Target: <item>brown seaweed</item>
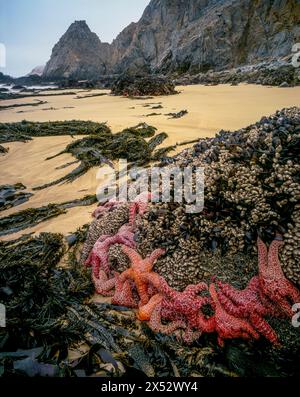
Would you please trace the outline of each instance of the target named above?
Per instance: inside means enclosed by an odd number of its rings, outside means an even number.
[[[19,183],[18,183],[14,185],[4,185],[0,186],[0,211],[6,210],[6,209],[20,205],[29,200],[29,198],[33,196],[33,194],[28,192],[23,192],[26,188],[23,184]]]
[[[58,204],[49,204],[49,205],[37,208],[31,208],[23,210],[5,217],[0,218],[0,236],[2,236],[14,233],[36,225],[47,220],[65,213],[67,209],[79,206],[89,206],[96,203],[97,199],[95,195],[91,195],[83,198]]]

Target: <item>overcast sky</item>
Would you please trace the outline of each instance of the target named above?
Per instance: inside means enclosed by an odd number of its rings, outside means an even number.
[[[14,76],[19,76],[27,74],[36,66],[45,64],[50,57],[53,46],[65,32],[71,23],[77,20],[86,20],[91,30],[96,33],[102,41],[111,42],[129,23],[138,21],[150,0],[0,0],[0,42],[6,45],[6,68],[0,68],[1,72]]]

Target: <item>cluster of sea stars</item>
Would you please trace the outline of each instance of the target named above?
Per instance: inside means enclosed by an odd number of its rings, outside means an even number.
[[[224,284],[217,280],[209,286],[205,283],[189,286],[182,292],[174,291],[162,277],[153,271],[153,267],[157,259],[166,252],[159,248],[146,258],[142,258],[135,249],[134,232],[135,218],[137,214],[143,215],[147,208],[146,199],[150,198],[148,193],[144,193],[131,204],[129,208],[130,213],[128,225],[124,225],[115,236],[101,236],[90,254],[86,264],[92,266],[92,275],[97,293],[106,296],[111,296],[113,304],[137,309],[137,316],[139,320],[148,322],[151,329],[156,332],[175,335],[190,344],[204,333],[217,333],[219,346],[223,346],[225,339],[241,338],[248,340],[257,340],[262,335],[275,345],[279,345],[278,337],[266,320],[267,316],[278,317],[292,317],[292,304],[300,302],[300,293],[291,282],[285,278],[279,261],[278,252],[283,243],[281,237],[277,236],[268,249],[262,241],[258,238],[258,252],[259,274],[251,279],[247,287],[243,290],[238,290],[228,284]],[[129,258],[131,266],[121,274],[111,270],[109,263],[109,247],[114,244],[122,244],[122,250]],[[213,314],[207,315],[205,308],[210,310]]]
[[[148,200],[152,198],[150,192],[143,192],[135,198],[135,199],[129,206],[129,223],[122,226],[115,235],[104,235],[100,236],[84,264],[92,267],[92,277],[95,287],[97,293],[106,296],[113,296],[113,290],[116,286],[120,286],[116,289],[121,296],[124,297],[124,291],[128,291],[128,283],[122,283],[122,288],[121,286],[118,273],[111,270],[109,264],[109,251],[110,247],[116,244],[121,244],[128,247],[135,248],[136,244],[134,240],[134,236],[135,220],[137,215],[143,216],[148,206]],[[106,212],[112,210],[122,203],[121,201],[116,201],[112,199],[105,204],[97,207],[93,214],[94,217],[98,219]]]

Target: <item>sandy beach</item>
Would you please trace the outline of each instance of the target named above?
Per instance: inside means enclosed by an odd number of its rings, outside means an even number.
[[[76,90],[78,96],[83,96],[100,93],[108,95],[80,99],[76,99],[76,95],[48,96],[31,97],[14,100],[2,101],[2,106],[18,103],[31,103],[38,99],[49,103],[40,106],[15,108],[0,111],[0,122],[17,122],[25,119],[30,121],[83,120],[106,122],[115,133],[127,127],[133,126],[141,122],[145,122],[156,127],[159,133],[164,131],[170,136],[162,145],[167,146],[188,140],[204,137],[212,137],[221,129],[234,130],[244,127],[259,120],[263,115],[267,116],[282,108],[300,105],[300,87],[289,88],[266,87],[255,85],[228,86],[230,85],[208,86],[193,85],[195,86],[177,87],[179,95],[149,99],[131,99],[110,96],[108,91],[95,91],[89,92]],[[46,158],[59,152],[75,138],[65,136],[63,137],[52,137],[36,138],[26,143],[16,142],[2,145],[10,149],[7,155],[0,157],[0,185],[22,182],[29,192],[34,187],[61,177],[76,167],[76,164],[64,169],[56,168],[74,160],[71,155],[65,155],[45,162]],[[28,202],[14,208],[1,212],[1,217],[29,208],[34,208],[53,203],[58,203],[83,197],[89,194],[94,194],[100,182],[96,180],[97,169],[94,168],[73,183],[60,185],[35,192]],[[79,207],[71,209],[65,214],[15,234],[4,237],[3,239],[11,239],[26,233],[55,232],[66,234],[91,221],[91,214],[95,206],[90,207]],[[170,119],[166,114],[172,112],[178,112],[185,109],[189,112],[181,119]],[[155,116],[146,117],[153,112],[162,114]],[[163,107],[159,109],[150,109],[159,104]]]

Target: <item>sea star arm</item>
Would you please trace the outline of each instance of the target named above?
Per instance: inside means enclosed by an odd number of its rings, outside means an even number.
[[[258,260],[259,268],[260,272],[264,272],[267,271],[268,267],[268,251],[266,246],[263,241],[262,241],[259,237],[257,241],[258,251]]]
[[[137,315],[139,320],[142,321],[149,321],[153,312],[156,307],[156,306],[160,304],[163,298],[161,294],[157,294],[153,296],[146,305],[140,307]]]
[[[202,331],[194,331],[189,327],[183,332],[182,336],[182,340],[187,344],[190,345],[200,338],[201,334],[202,336]]]
[[[285,279],[285,293],[286,297],[290,299],[293,303],[299,303],[300,301],[300,293],[296,287],[290,282],[286,279],[282,270],[281,265],[279,259],[279,249],[283,246],[284,242],[279,240],[274,240],[271,244],[269,251],[268,260],[269,266],[270,264],[276,273],[281,275],[281,277]]]
[[[120,276],[120,280],[121,282],[125,282],[128,279],[133,279],[133,274],[132,269],[128,269],[124,271]]]
[[[280,344],[277,336],[275,332],[269,324],[261,317],[256,313],[252,313],[249,318],[250,318],[250,322],[255,329],[273,344],[279,346]]]
[[[184,321],[180,320],[171,321],[170,323],[166,325],[162,324],[161,317],[161,306],[162,305],[158,304],[153,311],[149,322],[149,327],[155,332],[159,332],[168,335],[172,334],[176,330],[179,328],[186,328],[186,325]]]
[[[152,252],[149,258],[151,264],[154,264],[158,258],[164,254],[165,252],[165,250],[163,249],[156,249],[156,250]]]
[[[110,235],[101,235],[98,240],[97,242],[103,242],[109,238],[113,236]]]
[[[137,263],[141,262],[142,261],[142,257],[133,249],[129,247],[125,246],[123,246],[122,249],[124,253],[128,256],[133,265],[133,266]]]
[[[131,203],[129,207],[129,224],[133,226],[134,228],[135,226],[135,222],[137,211],[137,203]]]
[[[259,274],[262,291],[269,299],[277,305],[282,312],[289,317],[293,316],[293,312],[291,308],[292,304],[300,301],[300,293],[292,283],[288,280],[286,278],[281,268],[278,253],[280,248],[283,244],[283,241],[276,238],[270,245],[268,256],[268,266],[265,268],[260,266],[260,270]]]
[[[110,279],[109,280],[106,274],[103,270],[99,270],[99,274],[97,278],[93,273],[92,275],[92,279],[95,286],[96,291],[99,295],[106,296],[113,296],[113,294],[112,290],[115,286],[116,281],[115,277]]]
[[[152,272],[148,273],[143,273],[141,276],[142,280],[146,283],[151,284],[157,291],[162,292],[162,284],[167,284],[165,280],[160,276],[156,273]]]
[[[222,347],[223,343],[223,340],[226,339],[241,338],[248,339],[258,339],[259,335],[247,320],[234,317],[225,311],[220,302],[216,290],[215,285],[211,284],[209,289],[215,308],[215,312],[216,330],[218,334],[219,338],[218,339]]]
[[[190,295],[196,295],[200,293],[200,292],[207,291],[208,289],[208,285],[206,283],[202,282],[200,283],[195,285],[191,285],[187,286],[184,292]]]
[[[137,308],[137,304],[135,300],[134,299],[132,291],[132,286],[130,280],[125,280],[124,283],[118,275],[116,278],[115,291],[114,295],[112,299],[112,303],[115,305],[127,307],[132,308]]]

